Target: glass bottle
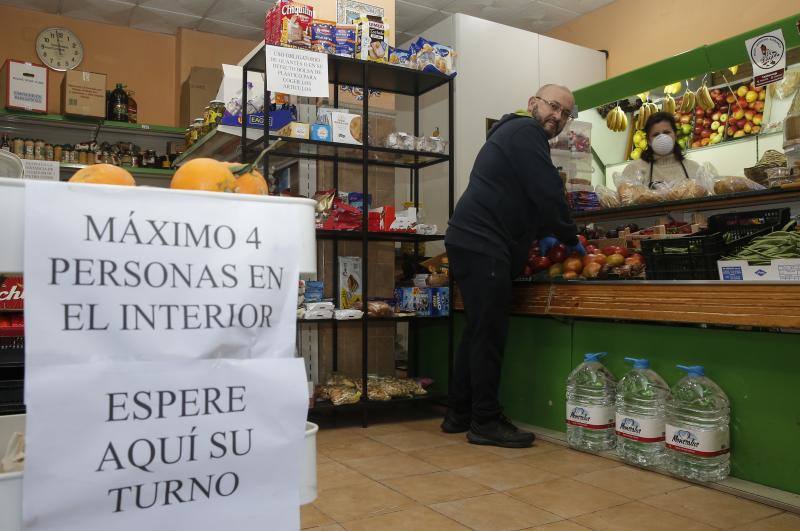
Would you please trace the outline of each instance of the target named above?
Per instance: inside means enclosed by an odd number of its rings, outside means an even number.
[[[121,83],[117,83],[116,87],[111,96],[112,106],[112,111],[111,120],[115,121],[126,122],[128,121],[128,97]]]
[[[138,123],[138,104],[134,98],[135,92],[134,90],[128,90],[127,94],[128,98],[127,108],[128,118],[129,123]]]

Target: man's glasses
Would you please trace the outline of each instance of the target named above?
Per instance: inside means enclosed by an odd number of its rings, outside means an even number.
[[[561,104],[557,102],[553,101],[546,100],[540,97],[534,96],[538,99],[542,101],[550,106],[553,112],[557,113],[561,118],[564,121],[577,118],[578,116],[577,108],[575,107],[569,110],[563,108]]]

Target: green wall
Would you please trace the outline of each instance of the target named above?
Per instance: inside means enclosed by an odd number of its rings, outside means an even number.
[[[564,431],[565,399],[565,380],[571,369],[579,364],[585,352],[608,351],[605,364],[618,377],[623,376],[629,367],[622,359],[627,356],[645,357],[651,360],[651,366],[672,386],[684,375],[675,364],[697,364],[706,366],[706,374],[723,388],[731,400],[732,417],[731,421],[732,475],[738,478],[800,494],[800,348],[800,335],[600,321],[577,321],[532,317],[513,317],[504,361],[501,399],[510,417],[529,424]],[[435,377],[438,391],[446,391],[447,367],[446,347],[447,325],[432,324],[420,327],[421,353],[418,373]],[[456,340],[460,335],[463,316],[456,315]]]

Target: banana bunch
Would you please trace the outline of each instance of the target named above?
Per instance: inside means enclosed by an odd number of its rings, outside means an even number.
[[[676,108],[676,103],[673,97],[668,93],[664,98],[662,102],[662,111],[671,114],[675,114]]]
[[[656,113],[658,110],[655,104],[651,102],[645,102],[640,109],[638,115],[637,119],[636,128],[640,130],[644,129],[646,123],[648,119],[651,115]]]
[[[609,112],[606,119],[607,127],[614,132],[621,132],[627,130],[628,126],[628,121],[626,115],[618,105],[613,110]]]
[[[696,97],[694,93],[687,89],[683,96],[681,101],[681,105],[679,111],[683,113],[688,113],[693,112],[695,107]]]
[[[710,95],[709,91],[706,85],[704,84],[697,90],[696,95],[696,102],[699,107],[705,111],[708,111],[714,108],[715,106],[714,102]]]
[[[677,94],[678,92],[682,87],[682,82],[679,81],[665,86],[663,92],[664,90],[664,93],[669,95],[673,94]]]

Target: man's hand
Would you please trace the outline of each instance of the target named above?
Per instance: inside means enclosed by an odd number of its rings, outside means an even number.
[[[559,243],[555,237],[551,236],[546,236],[539,241],[540,252],[541,256],[546,256],[553,247]]]
[[[576,253],[581,256],[585,256],[586,255],[586,251],[583,245],[580,242],[576,244],[577,245],[567,247],[567,254],[570,255]]]

